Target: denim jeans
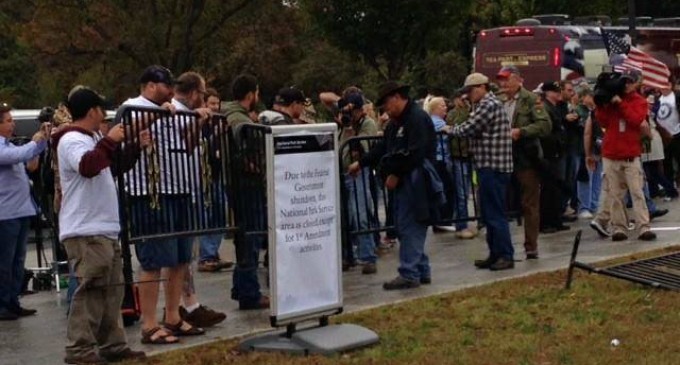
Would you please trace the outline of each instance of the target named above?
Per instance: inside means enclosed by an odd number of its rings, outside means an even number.
[[[468,219],[468,197],[470,193],[471,176],[470,171],[469,164],[460,160],[453,160],[453,172],[455,187],[455,209],[456,219]],[[456,222],[456,230],[460,231],[468,228],[467,221]]]
[[[577,187],[579,204],[579,212],[587,211],[594,214],[598,211],[599,199],[602,183],[602,160],[596,162],[596,169],[592,172],[589,171],[589,182],[584,182],[578,181]]]
[[[413,190],[410,179],[405,178],[401,180],[400,185],[394,192],[394,216],[398,239],[400,243],[399,250],[400,265],[398,271],[402,278],[413,281],[417,281],[421,278],[427,278],[431,277],[431,271],[428,257],[425,253],[425,244],[428,226],[417,221],[414,212],[415,203],[412,192]]]
[[[264,191],[256,188],[242,191],[242,202],[249,202],[246,204],[242,203],[236,213],[240,230],[234,237],[234,241],[236,256],[236,264],[233,275],[233,285],[230,297],[243,305],[252,305],[257,304],[262,296],[257,274],[260,250],[266,246],[267,236],[247,233],[267,230],[267,217],[266,196]]]
[[[27,217],[4,220],[0,220],[0,312],[9,311],[15,311],[20,308],[19,299],[22,289],[24,274],[24,266],[26,254],[26,247],[30,222],[31,218]]]
[[[369,168],[364,168],[356,178],[349,175],[344,175],[344,181],[348,199],[347,204],[349,229],[354,231],[370,229],[370,220],[374,217],[371,204],[372,198],[370,187],[370,180],[371,176]],[[375,252],[375,242],[372,234],[361,234],[352,236],[352,246],[356,245],[357,251],[357,258],[366,263],[375,263],[377,259]]]
[[[220,182],[213,182],[212,185],[213,194],[210,207],[205,207],[201,204],[208,227],[213,228],[221,228],[227,225],[228,220],[226,216],[228,209],[228,203]],[[206,235],[199,237],[199,262],[203,262],[211,260],[219,260],[219,250],[223,237],[222,233],[215,234]]]
[[[489,250],[489,257],[492,259],[504,258],[508,260],[513,260],[514,254],[514,248],[512,244],[511,239],[508,221],[505,215],[506,205],[506,198],[507,188],[510,181],[510,174],[496,171],[488,168],[478,170],[479,182],[479,197],[481,209],[481,218],[487,230],[486,239]]]

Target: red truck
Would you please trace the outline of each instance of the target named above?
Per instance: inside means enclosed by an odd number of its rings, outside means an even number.
[[[608,56],[602,36],[602,30],[626,35],[627,28],[623,27],[580,25],[544,25],[536,20],[513,26],[495,28],[481,31],[477,35],[474,53],[474,71],[482,73],[493,79],[500,68],[506,65],[514,65],[519,68],[525,81],[525,87],[532,89],[542,82],[548,80],[562,80],[583,77],[592,82],[608,63]],[[667,65],[676,79],[680,82],[680,27],[640,27],[638,31],[638,47]]]

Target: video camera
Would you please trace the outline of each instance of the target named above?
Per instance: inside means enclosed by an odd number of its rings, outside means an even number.
[[[603,72],[598,76],[594,90],[594,101],[596,105],[600,107],[609,104],[614,96],[618,96],[623,97],[626,86],[626,80],[621,73],[615,72]]]
[[[363,96],[358,93],[350,93],[338,101],[338,108],[340,109],[341,117],[340,115],[341,122],[343,126],[349,126],[352,122],[352,111],[363,108],[364,103]]]

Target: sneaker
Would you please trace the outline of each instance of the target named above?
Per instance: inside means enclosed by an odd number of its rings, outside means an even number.
[[[68,355],[64,358],[64,362],[67,364],[86,365],[90,365],[107,364],[107,361],[105,359],[94,353],[91,353],[85,356],[74,356]]]
[[[390,281],[383,284],[383,290],[400,290],[416,288],[420,287],[420,282],[416,281],[408,280],[400,276]]]
[[[362,274],[366,275],[373,274],[377,273],[377,267],[376,263],[365,263],[362,268]]]
[[[611,237],[611,233],[601,224],[596,220],[594,220],[590,222],[590,227],[596,231],[602,239],[603,238]]]
[[[219,312],[215,311],[204,305],[200,305],[199,307],[190,313],[185,311],[184,317],[182,316],[183,319],[193,326],[203,328],[211,327],[223,321],[227,318],[226,314]]]
[[[216,272],[220,270],[219,261],[217,260],[205,260],[207,261],[203,261],[198,264],[198,271],[201,272]]]
[[[102,353],[99,355],[108,362],[116,363],[128,360],[141,360],[146,359],[146,354],[142,351],[134,351],[129,348],[125,348],[124,350],[114,353]]]
[[[500,258],[497,260],[488,268],[492,271],[499,271],[503,270],[514,269],[514,262],[515,261],[504,258]]]
[[[19,317],[25,317],[35,315],[37,312],[37,310],[33,309],[29,309],[21,307],[18,307],[18,309],[14,311]]]
[[[616,232],[610,237],[612,237],[612,241],[623,241],[628,239],[627,235],[623,232]]]
[[[649,230],[642,233],[638,236],[638,239],[644,241],[651,241],[656,239],[657,237],[655,233]]]
[[[590,211],[585,210],[581,212],[578,217],[581,219],[593,219],[594,216],[593,215]]]
[[[229,261],[218,260],[217,263],[219,269],[229,269],[233,267],[235,262]]]
[[[432,280],[430,276],[426,276],[428,277],[421,277],[419,280],[421,285],[428,285],[432,283]]]
[[[475,236],[476,238],[476,233],[474,232],[470,229],[466,228],[466,229],[456,233],[456,237],[460,239],[473,239]]]
[[[439,225],[437,226],[433,226],[433,231],[434,233],[451,232],[455,232],[456,230],[454,226],[448,225]]]
[[[526,260],[537,260],[539,258],[538,253],[526,253]]]

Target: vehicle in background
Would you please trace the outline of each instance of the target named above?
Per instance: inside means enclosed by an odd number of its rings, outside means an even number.
[[[604,16],[577,17],[572,21],[567,14],[540,15],[518,21],[515,26],[502,27],[484,30],[477,34],[473,57],[474,61],[474,70],[484,74],[492,79],[502,66],[513,65],[519,68],[523,75],[526,88],[533,89],[545,80],[572,80],[583,78],[592,83],[608,64],[609,57],[602,36],[602,30],[625,35],[629,28],[622,26],[612,26],[610,17]],[[676,78],[680,80],[680,27],[666,26],[680,23],[680,18],[658,19],[662,27],[638,27],[638,48],[665,63]],[[643,25],[651,24],[649,18],[637,18],[636,23]]]
[[[17,141],[26,138],[30,139],[38,130],[40,126],[40,122],[37,120],[40,113],[40,109],[15,109],[10,111],[12,117],[15,122],[16,126],[14,134]],[[106,111],[106,120],[112,122],[115,118],[115,111],[110,111]]]

